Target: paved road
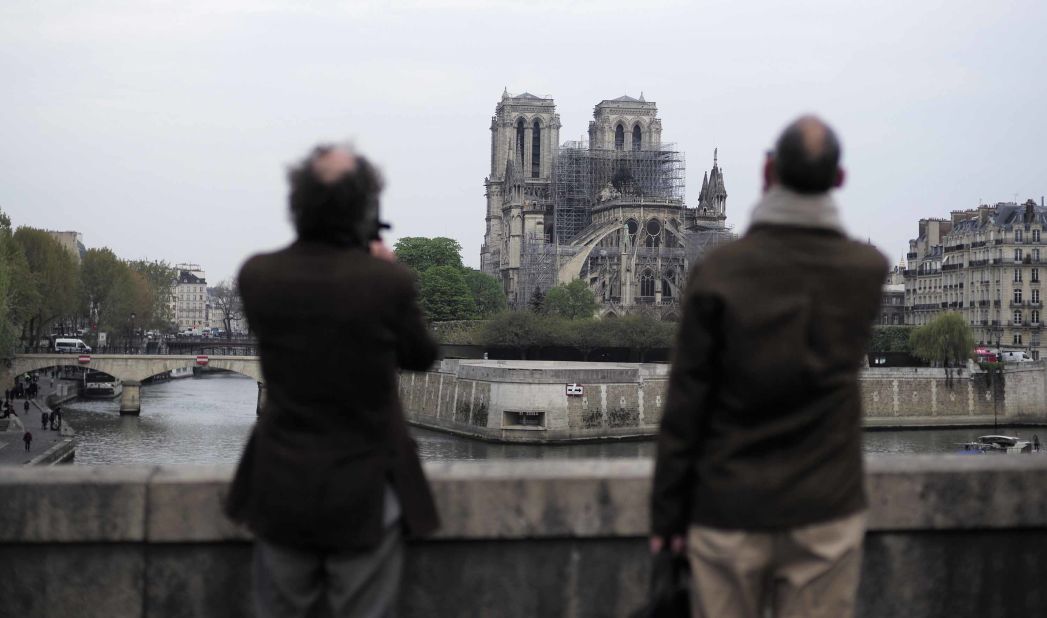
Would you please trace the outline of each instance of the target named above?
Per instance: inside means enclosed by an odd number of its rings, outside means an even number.
[[[55,379],[53,388],[50,379],[41,373],[37,383],[40,391],[36,399],[30,400],[30,409],[28,413],[24,412],[24,399],[16,399],[12,403],[18,416],[11,416],[6,419],[0,419],[0,465],[23,465],[69,436],[59,431],[41,428],[41,413],[46,407],[45,403],[47,396],[57,391],[63,382]],[[33,435],[29,452],[25,450],[23,435],[27,427]],[[72,388],[77,385],[72,381],[63,381]],[[0,392],[0,401],[2,401],[2,392]],[[11,385],[4,385],[5,389]]]

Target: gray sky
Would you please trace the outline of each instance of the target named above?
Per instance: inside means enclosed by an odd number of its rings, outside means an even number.
[[[395,225],[390,237],[449,235],[461,242],[466,263],[478,267],[484,227],[483,179],[489,172],[490,118],[503,90],[554,96],[562,123],[561,142],[584,135],[595,103],[626,94],[658,102],[664,141],[675,142],[688,158],[688,205],[694,205],[702,175],[718,146],[728,189],[728,223],[743,231],[758,194],[761,155],[787,121],[802,112],[821,113],[840,133],[850,180],[839,196],[850,233],[871,240],[897,262],[919,219],[986,202],[1037,199],[1047,192],[1045,96],[1047,2],[845,2],[838,0],[659,2],[444,0],[428,2],[300,2],[273,0],[48,1],[8,0],[0,8],[0,207],[19,225],[81,231],[88,247],[110,246],[120,257],[199,262],[212,284],[233,275],[248,254],[286,244],[292,236],[286,213],[284,168],[318,141],[349,138],[382,168],[387,178],[383,216]]]

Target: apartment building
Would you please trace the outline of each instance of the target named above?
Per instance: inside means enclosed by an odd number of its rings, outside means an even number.
[[[1025,349],[1037,360],[1045,353],[1042,334],[1043,326],[1042,276],[1047,270],[1047,248],[1043,232],[1047,224],[1047,211],[1041,199],[1040,206],[1031,199],[1022,204],[1010,202],[979,206],[975,209],[952,211],[949,219],[920,219],[917,238],[910,240],[904,277],[906,324],[924,325],[943,311],[957,311],[971,324],[977,343],[1008,349]]]

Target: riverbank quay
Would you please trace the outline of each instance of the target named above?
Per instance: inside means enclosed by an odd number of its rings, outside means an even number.
[[[234,467],[70,467],[47,469],[11,468],[0,477],[0,563],[12,565],[5,577],[4,613],[22,617],[250,617],[251,535],[229,522],[220,511]],[[648,580],[647,532],[652,463],[648,460],[516,460],[425,464],[444,524],[436,537],[409,545],[400,604],[400,616],[599,617],[626,616],[643,602]],[[1047,458],[992,456],[868,456],[869,514],[858,613],[862,618],[1041,615],[1047,596],[1042,584],[1047,569]]]
[[[417,426],[494,442],[544,444],[652,438],[657,432],[667,389],[669,365],[650,363],[599,363],[444,359],[425,372],[402,372],[398,384],[407,420]],[[969,427],[1047,425],[1047,362],[1011,364],[995,375],[973,365],[961,369],[921,368],[866,368],[859,373],[864,428]]]
[[[37,382],[39,393],[37,398],[31,400],[29,413],[24,412],[24,399],[12,400],[18,416],[0,420],[0,466],[20,465],[45,466],[70,462],[75,458],[76,444],[75,432],[69,424],[64,421],[58,430],[42,429],[40,419],[41,414],[45,409],[49,412],[57,405],[76,398],[79,393],[79,384],[73,380],[53,379],[41,374]],[[29,452],[24,449],[23,436],[27,428],[32,434],[33,438]]]

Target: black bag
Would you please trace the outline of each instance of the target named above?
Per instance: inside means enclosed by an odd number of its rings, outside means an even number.
[[[631,618],[690,618],[690,570],[685,553],[675,554],[666,549],[652,556],[650,583],[647,604],[632,614]]]

